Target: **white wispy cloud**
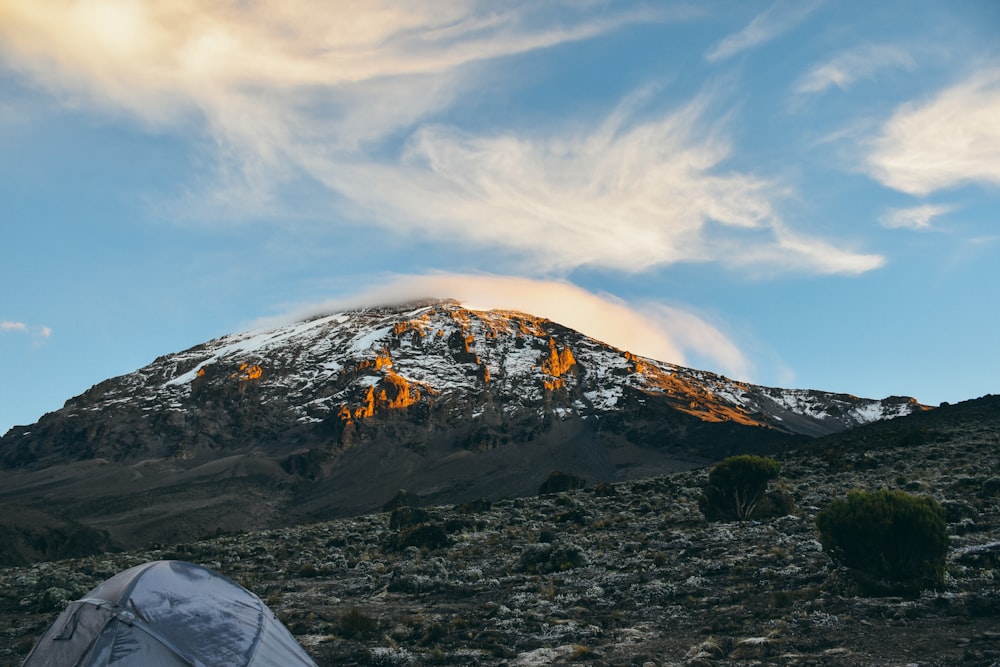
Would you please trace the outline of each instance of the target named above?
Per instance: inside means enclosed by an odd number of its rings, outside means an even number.
[[[7,333],[25,334],[30,335],[33,340],[39,342],[49,338],[53,333],[52,328],[44,325],[30,325],[24,322],[18,321],[4,320],[0,322],[0,334]]]
[[[532,16],[533,2],[515,2],[498,9],[491,3],[450,0],[415,0],[403,3],[386,0],[347,0],[333,4],[319,0],[203,3],[194,0],[148,3],[101,0],[73,3],[45,0],[28,3],[0,0],[0,34],[11,64],[36,77],[58,93],[132,112],[144,121],[157,124],[176,122],[195,110],[237,137],[262,129],[261,119],[274,123],[273,107],[302,114],[311,105],[334,106],[326,111],[335,118],[358,97],[398,103],[393,83],[401,83],[409,105],[392,104],[398,117],[392,124],[379,117],[388,111],[377,108],[375,124],[396,125],[440,104],[450,92],[440,89],[410,101],[416,89],[412,79],[450,74],[463,65],[585,39],[633,21],[665,18],[667,14],[648,11],[573,13],[570,23],[546,24]],[[361,90],[355,87],[377,81],[376,90]]]
[[[833,87],[845,90],[858,80],[872,78],[881,70],[892,68],[902,68],[911,69],[915,62],[908,52],[898,47],[872,44],[862,46],[840,53],[824,63],[816,66],[809,71],[796,86],[795,91],[800,94],[810,94],[821,93]]]
[[[237,217],[267,210],[277,189],[318,160],[325,164],[365,148],[448,106],[462,90],[478,82],[472,64],[592,37],[632,22],[683,20],[691,14],[688,10],[580,8],[555,21],[533,2],[506,3],[501,9],[489,1],[431,0],[350,0],[334,3],[312,0],[290,3],[279,0],[204,2],[193,0],[148,3],[102,0],[83,2],[0,0],[0,50],[5,66],[17,69],[71,107],[94,107],[157,127],[184,131],[209,129],[217,165],[216,182],[198,185],[188,195],[207,209],[204,218]]]
[[[792,29],[819,7],[821,1],[799,1],[779,0],[757,16],[740,31],[722,39],[705,54],[706,59],[711,62],[720,61],[769,41]]]
[[[753,244],[734,239],[723,239],[716,242],[720,252],[729,252],[732,264],[756,274],[770,276],[782,272],[793,272],[827,274],[859,275],[885,266],[885,256],[843,248],[825,240],[797,233],[779,222],[771,230],[775,242],[768,244]]]
[[[95,0],[85,3],[0,1],[0,46],[11,63],[69,104],[95,106],[176,131],[207,128],[218,165],[216,180],[189,193],[190,207],[201,209],[204,220],[268,215],[278,210],[282,184],[301,176],[323,183],[344,210],[367,213],[366,221],[399,233],[418,232],[425,238],[455,240],[505,248],[526,259],[535,274],[551,275],[584,265],[634,271],[681,262],[715,262],[734,267],[763,264],[819,273],[858,273],[878,265],[873,256],[835,249],[831,242],[786,231],[775,209],[781,188],[753,173],[723,167],[734,147],[707,108],[712,102],[706,94],[672,111],[638,117],[636,100],[627,100],[596,126],[554,130],[547,135],[506,132],[475,134],[427,121],[430,115],[450,107],[460,93],[481,85],[478,63],[597,35],[633,21],[684,19],[689,14],[583,7],[558,24],[535,13],[535,3],[448,2],[440,0],[283,3],[279,1],[202,3],[193,0],[153,3]],[[717,48],[717,58],[747,48],[793,27],[818,5],[777,3]],[[393,153],[383,142],[389,137],[406,145],[402,153]],[[739,243],[726,242],[727,233],[739,233]]]
[[[720,168],[733,149],[715,125],[704,118],[707,99],[701,99],[647,123],[632,121],[630,104],[624,104],[603,122],[579,132],[535,137],[510,134],[494,136],[469,135],[446,127],[424,127],[413,136],[402,164],[328,165],[323,181],[372,212],[372,217],[403,231],[423,231],[516,250],[550,272],[590,265],[632,272],[680,262],[710,262],[733,266],[769,264],[775,269],[825,273],[859,273],[879,266],[880,258],[836,249],[831,243],[788,231],[776,214],[772,200],[780,196],[780,188],[752,174]],[[739,243],[726,240],[729,233],[738,235]]]
[[[867,157],[867,168],[872,177],[888,187],[911,194],[923,196],[939,190],[967,183],[978,183],[996,186],[1000,183],[1000,65],[979,71],[962,82],[943,91],[927,102],[905,104],[884,124]]]
[[[889,210],[879,218],[879,222],[886,228],[895,229],[901,229],[924,230],[931,229],[931,221],[935,218],[948,213],[954,210],[954,206],[925,204],[920,206]]]
[[[552,320],[619,348],[639,355],[683,365],[691,354],[712,364],[711,370],[746,380],[751,378],[752,364],[736,343],[717,326],[690,309],[681,306],[650,302],[630,303],[607,293],[596,294],[564,281],[531,279],[483,274],[434,273],[423,275],[397,275],[348,298],[293,308],[288,315],[256,321],[255,327],[271,327],[323,313],[365,306],[402,303],[427,298],[454,298],[471,309],[483,310],[496,308],[517,310]]]
[[[0,331],[9,332],[27,332],[28,328],[27,323],[12,321],[0,321]]]
[[[494,136],[469,135],[447,127],[423,127],[409,142],[402,164],[363,164],[350,171],[332,167],[326,181],[375,213],[375,217],[404,229],[419,228],[490,245],[511,247],[542,260],[554,271],[584,265],[609,266],[629,271],[689,259],[712,260],[700,234],[709,219],[734,227],[758,228],[772,215],[767,183],[748,174],[712,174],[731,149],[721,138],[705,136],[699,118],[701,105],[693,105],[655,121],[629,127],[618,112],[596,127],[572,135],[531,137],[509,134]]]

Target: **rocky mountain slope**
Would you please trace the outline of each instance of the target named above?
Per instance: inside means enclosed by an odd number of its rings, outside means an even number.
[[[437,503],[528,494],[553,470],[566,470],[596,481],[613,481],[690,468],[738,451],[768,451],[805,436],[817,436],[924,409],[911,398],[866,399],[818,391],[767,388],[630,354],[547,320],[511,311],[472,311],[450,301],[336,313],[272,330],[230,335],[160,359],[130,374],[102,382],[33,425],[13,428],[0,441],[0,503],[43,511],[58,520],[105,532],[125,546],[196,538],[215,531],[261,528],[372,511],[402,487]]]
[[[1000,661],[1000,398],[992,396],[806,441],[779,456],[784,469],[771,488],[791,501],[786,513],[741,523],[706,523],[697,503],[707,472],[702,469],[536,497],[418,508],[158,547],[151,550],[0,569],[0,664],[16,664],[64,604],[120,570],[148,560],[174,558],[201,563],[231,576],[261,595],[321,665],[633,665],[646,667],[731,665],[987,667]],[[861,597],[849,576],[822,552],[814,525],[815,514],[851,489],[885,487],[934,496],[946,510],[950,540],[945,587],[913,599]],[[432,529],[416,532],[413,520]]]

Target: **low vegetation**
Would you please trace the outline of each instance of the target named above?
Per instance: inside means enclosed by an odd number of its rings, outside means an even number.
[[[708,520],[723,521],[749,519],[766,493],[769,482],[778,477],[781,467],[779,462],[771,458],[752,455],[740,455],[730,457],[715,465],[710,472],[700,502],[700,508]]]
[[[834,667],[917,664],[927,667],[970,665],[986,667],[1000,662],[1000,425],[1000,403],[986,415],[960,419],[928,414],[937,435],[916,444],[891,439],[891,422],[781,453],[781,478],[765,475],[769,487],[748,520],[707,520],[699,502],[719,466],[628,482],[596,485],[528,498],[515,498],[384,512],[261,532],[235,534],[136,551],[0,568],[0,665],[17,665],[62,607],[121,570],[149,560],[174,558],[199,563],[225,574],[260,595],[320,665],[443,665],[493,667],[561,664],[686,666],[763,665]],[[845,545],[867,541],[859,527],[874,523],[875,508],[899,506],[918,517],[905,562],[916,563],[909,576],[927,586],[917,594],[900,595],[897,582],[877,595],[860,595],[856,571],[830,557],[838,551],[823,536],[824,517],[847,517]],[[946,551],[918,551],[940,538],[940,514],[929,497],[944,509]],[[850,500],[885,487],[894,491],[875,491],[855,519]],[[778,494],[787,501],[776,511],[766,511],[767,499]],[[818,455],[829,448],[837,450],[836,460]],[[869,563],[889,557],[868,555]]]
[[[815,517],[824,549],[833,559],[849,568],[867,594],[915,594],[926,588],[941,588],[944,584],[946,557],[949,542],[945,511],[937,501],[927,496],[920,497],[898,490],[882,490],[871,492],[852,490],[845,500],[837,500]]]

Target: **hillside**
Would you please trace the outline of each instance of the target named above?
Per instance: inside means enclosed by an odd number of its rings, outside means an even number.
[[[273,528],[373,511],[403,487],[434,504],[532,494],[548,473],[556,469],[609,483],[698,467],[732,453],[778,451],[800,440],[926,409],[911,398],[868,399],[821,391],[763,387],[631,354],[545,319],[511,311],[472,311],[448,300],[336,313],[274,329],[230,335],[159,359],[132,373],[104,381],[32,425],[12,428],[0,441],[0,526],[12,526],[21,510],[45,513],[51,526],[69,526],[67,534],[41,535],[46,548],[32,555],[28,544],[37,538],[14,526],[17,545],[0,554],[0,563],[82,554],[83,545],[111,542],[132,549],[151,542],[187,541],[226,531]]]
[[[390,527],[391,514],[384,512],[278,530],[245,533],[147,550],[0,570],[0,663],[14,664],[63,604],[121,569],[150,559],[179,558],[211,566],[247,585],[267,601],[321,665],[525,665],[568,664],[621,665],[995,665],[1000,658],[1000,399],[992,396],[820,438],[781,456],[784,471],[773,487],[793,501],[791,513],[744,523],[706,523],[696,504],[706,472],[701,469],[538,497],[427,507],[421,520],[447,534],[447,543],[419,542],[406,546],[407,526]],[[947,509],[951,541],[945,590],[910,599],[860,597],[846,572],[834,567],[819,546],[813,524],[815,514],[851,488],[899,488],[936,497]]]

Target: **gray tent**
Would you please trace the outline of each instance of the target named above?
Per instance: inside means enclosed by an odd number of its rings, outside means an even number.
[[[22,667],[123,667],[146,666],[180,667],[283,666],[315,665],[290,633],[258,597],[224,576],[200,566],[180,561],[156,561],[129,569],[100,584],[82,599],[70,604],[47,630],[24,662]]]

